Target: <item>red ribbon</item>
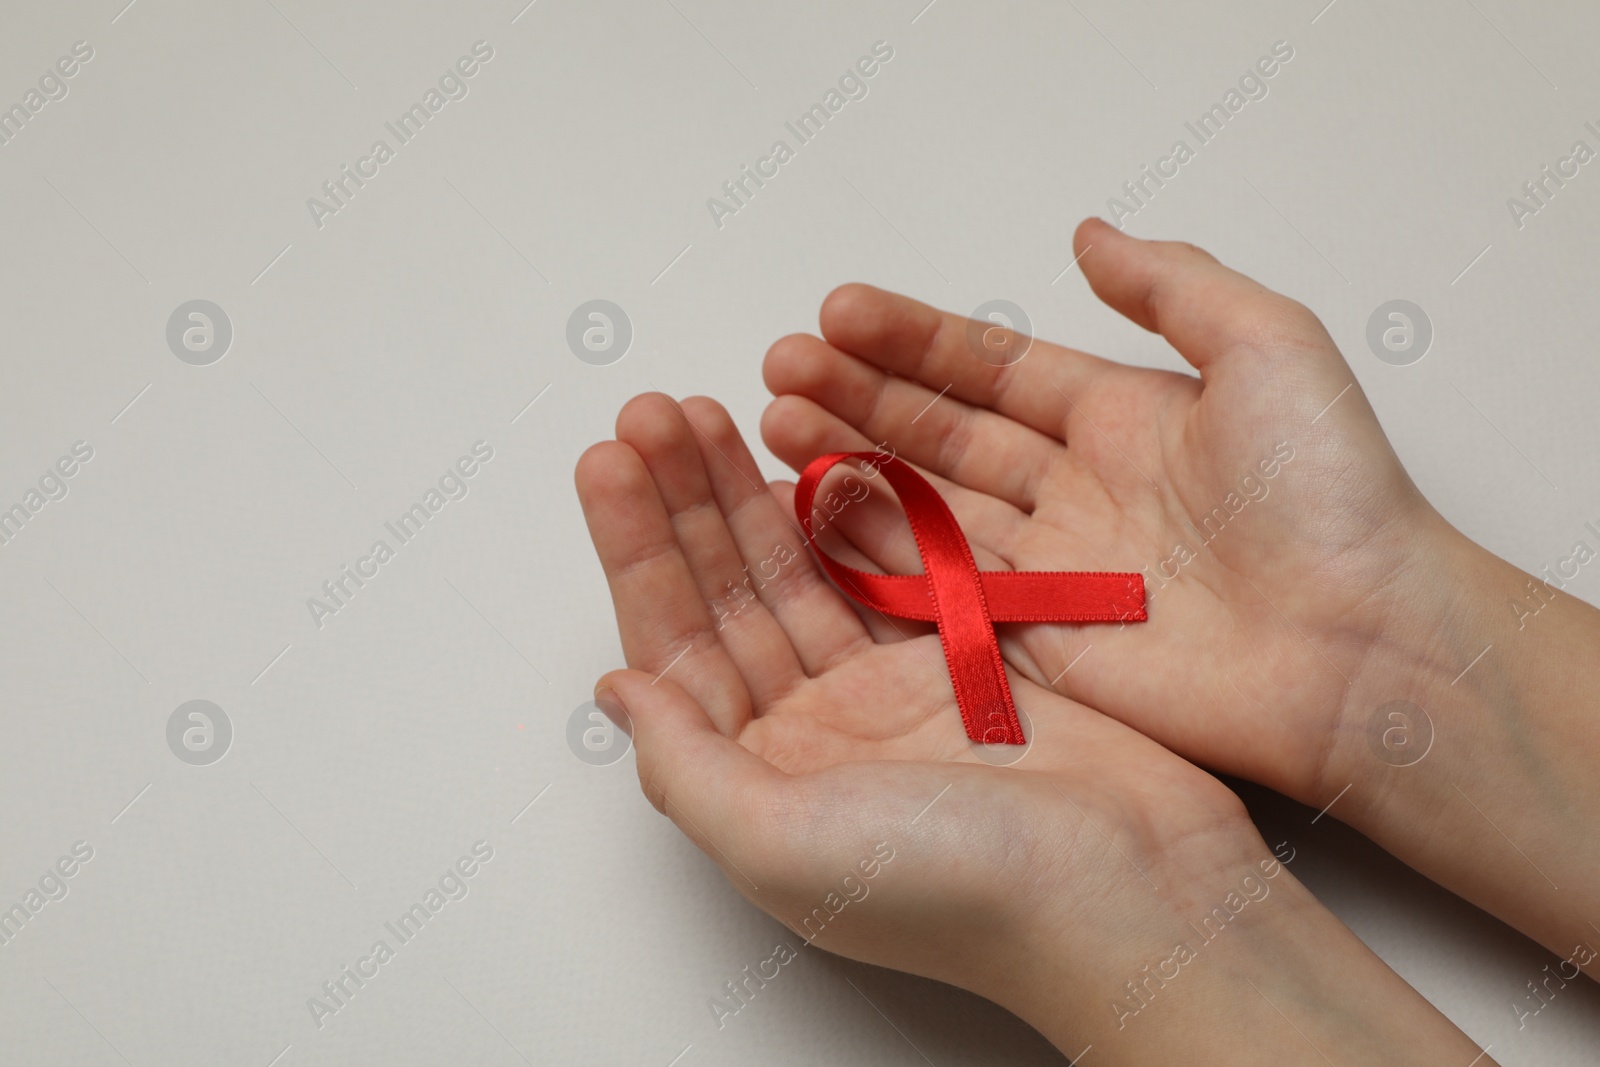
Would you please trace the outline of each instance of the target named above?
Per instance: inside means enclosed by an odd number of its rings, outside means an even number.
[[[1144,621],[1147,617],[1141,573],[1077,572],[980,572],[963,532],[937,490],[911,467],[895,457],[873,452],[850,452],[822,455],[806,466],[796,487],[795,510],[809,544],[834,582],[857,602],[890,616],[937,623],[958,704],[969,738],[978,743],[1025,744],[994,628],[996,622]],[[923,561],[924,574],[875,575],[839,563],[820,550],[812,524],[812,504],[819,484],[829,468],[848,459],[861,460],[881,470],[902,501]]]

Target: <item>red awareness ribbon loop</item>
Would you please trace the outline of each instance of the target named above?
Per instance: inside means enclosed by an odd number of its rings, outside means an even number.
[[[978,743],[1025,744],[994,628],[995,622],[1042,622],[1143,621],[1147,618],[1143,577],[1137,573],[980,571],[966,539],[948,506],[932,485],[906,463],[880,452],[845,452],[822,455],[807,465],[796,486],[795,510],[809,544],[833,581],[857,602],[890,616],[937,623],[958,704],[969,738]],[[924,574],[879,576],[844,565],[828,557],[817,543],[812,523],[813,501],[822,478],[836,464],[854,458],[882,472],[902,502],[922,558]]]

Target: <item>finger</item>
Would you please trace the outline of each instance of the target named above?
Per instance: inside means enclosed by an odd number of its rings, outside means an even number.
[[[962,485],[1004,499],[1019,508],[1032,511],[1037,487],[1064,449],[1059,438],[1044,434],[1012,419],[946,394],[947,385],[926,386],[888,373],[864,360],[845,354],[821,339],[805,335],[790,335],[770,348],[763,368],[766,384],[775,395],[794,394],[810,398],[854,427],[873,442],[892,444],[905,458]]]
[[[702,706],[670,679],[655,681],[646,673],[631,670],[608,672],[596,685],[596,703],[609,715],[621,715],[631,726],[641,787],[652,804],[671,819],[747,893],[759,888],[749,875],[756,869],[751,857],[765,835],[763,811],[772,810],[774,794],[789,780],[787,774],[722,734]]]
[[[746,567],[745,588],[752,590],[789,638],[805,672],[813,677],[871,646],[872,640],[854,612],[825,578],[812,559],[792,511],[782,509],[769,490],[754,459],[727,410],[711,399],[699,397],[685,399],[681,408],[696,437],[713,492]]]
[[[609,585],[625,657],[631,667],[662,676],[670,671],[726,735],[734,736],[751,717],[751,697],[742,675],[717,636],[714,621],[695,581],[649,470],[632,447],[610,440],[590,447],[577,463],[576,483],[585,518]]]
[[[1160,334],[1206,378],[1226,365],[1230,354],[1248,354],[1252,373],[1260,373],[1260,358],[1316,357],[1343,368],[1343,361],[1321,323],[1306,307],[1219,263],[1211,254],[1186,243],[1147,241],[1128,236],[1101,220],[1092,218],[1079,225],[1074,238],[1075,251],[1094,250],[1081,261],[1083,272],[1097,296],[1112,308],[1146,329]]]
[[[761,424],[762,439],[777,457],[797,471],[818,455],[839,451],[872,451],[876,445],[853,427],[807,398],[792,395],[777,397],[763,412]],[[1010,568],[1027,516],[1009,503],[983,493],[975,492],[927,470],[919,468],[949,505],[970,542],[993,553],[1005,568]]]
[[[716,635],[743,674],[757,714],[805,675],[788,635],[761,603],[752,584],[746,585],[745,563],[717,500],[693,428],[672,399],[656,392],[629,400],[617,417],[617,438],[635,448],[649,470],[700,596],[715,620]]]
[[[918,381],[936,391],[949,387],[949,394],[979,407],[991,409],[1046,434],[1059,437],[1067,409],[1062,393],[1072,397],[1100,376],[1121,369],[1119,365],[1082,352],[1034,339],[1021,360],[1000,367],[985,361],[984,332],[994,326],[940,311],[915,300],[866,285],[852,284],[835,289],[825,300],[819,316],[822,336],[835,347],[901,377]]]
[[[834,560],[847,566],[871,573],[915,573],[920,570],[920,560],[913,543],[908,554],[901,553],[882,553],[875,557],[869,556],[844,533],[837,522],[831,520],[824,522],[813,521],[819,548]],[[866,607],[845,593],[842,598],[876,644],[887,644],[937,632],[936,626],[911,620],[891,618],[878,610]],[[793,514],[794,483],[775,480],[770,487],[773,497],[788,514]],[[912,541],[908,524],[903,531],[906,541]]]

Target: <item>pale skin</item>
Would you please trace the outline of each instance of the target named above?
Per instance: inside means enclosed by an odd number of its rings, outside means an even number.
[[[1505,606],[1526,578],[1463,539],[1415,491],[1333,343],[1311,313],[1186,246],[1137,241],[1091,221],[1076,236],[1084,276],[1108,305],[1166,337],[1201,377],[1135,369],[1037,340],[1018,364],[992,367],[968,347],[966,320],[866,286],[845,286],[823,303],[820,337],[785,337],[768,354],[764,374],[776,397],[761,423],[767,446],[797,469],[820,452],[889,446],[936,482],[986,569],[1148,570],[1151,621],[1136,626],[1002,626],[1013,691],[1033,723],[1031,748],[1015,766],[988,766],[967,742],[933,629],[859,612],[822,577],[793,523],[790,486],[766,484],[727,413],[710,400],[637,397],[618,417],[617,440],[594,446],[578,464],[578,491],[612,591],[629,668],[601,679],[599,695],[631,716],[643,789],[755,903],[795,929],[883,841],[895,850],[863,901],[828,924],[815,943],[833,952],[961,985],[1014,1010],[1070,1056],[1092,1042],[1096,1062],[1282,1062],[1329,1054],[1337,1062],[1468,1064],[1480,1051],[1316,903],[1261,839],[1234,794],[1200,767],[1257,780],[1319,809],[1350,785],[1331,813],[1567,958],[1600,910],[1594,898],[1596,792],[1584,772],[1598,740],[1579,672],[1592,672],[1600,630],[1594,611],[1558,595],[1531,620]],[[841,561],[901,574],[921,568],[891,493],[880,479],[836,517],[823,542]],[[1429,708],[1437,733],[1424,760],[1401,768],[1373,753],[1366,728],[1375,708],[1398,698]],[[1238,916],[1212,941],[1193,925],[1226,901]],[[774,577],[728,601],[746,569]],[[1209,541],[1186,525],[1224,507]],[[1451,681],[1488,642],[1496,647],[1452,686]]]

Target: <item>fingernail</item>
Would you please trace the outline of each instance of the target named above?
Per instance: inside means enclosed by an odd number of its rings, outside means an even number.
[[[632,734],[631,718],[616,691],[608,687],[600,687],[595,690],[593,699],[596,706],[618,729],[631,738]]]

